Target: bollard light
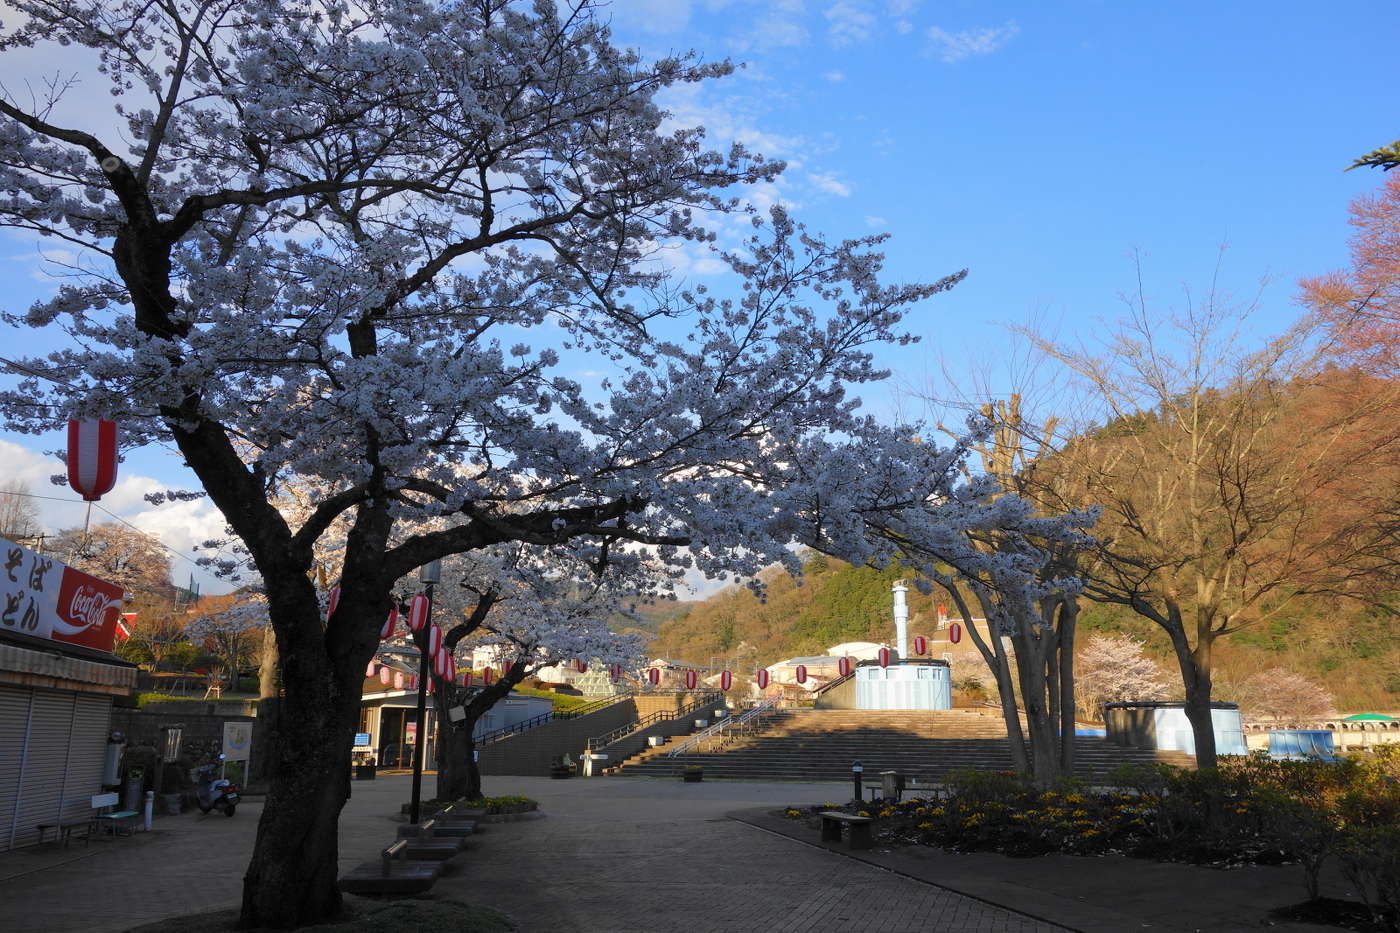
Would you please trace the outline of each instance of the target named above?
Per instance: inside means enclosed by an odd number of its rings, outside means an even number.
[[[855,760],[852,765],[851,769],[853,778],[854,792],[854,798],[856,802],[861,802],[863,798],[862,778],[863,770],[863,766],[861,760]]]

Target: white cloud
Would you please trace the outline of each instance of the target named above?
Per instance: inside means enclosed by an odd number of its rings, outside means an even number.
[[[114,521],[113,514],[159,539],[167,547],[192,561],[194,546],[208,539],[225,537],[226,521],[209,499],[170,503],[152,508],[143,499],[144,493],[169,488],[153,478],[134,474],[122,476],[114,488],[93,506],[91,521],[95,524]],[[0,440],[0,485],[27,484],[37,506],[40,524],[50,533],[83,525],[87,506],[68,487],[52,485],[48,478],[65,472],[65,467],[57,458],[49,457],[21,445]],[[227,592],[231,585],[213,579],[187,561],[171,554],[173,577],[183,583],[193,571],[204,592]]]
[[[989,54],[1000,48],[1020,31],[1014,20],[998,27],[984,27],[951,33],[937,26],[929,28],[926,33],[930,43],[930,51],[946,63],[955,63],[971,57]]]
[[[884,218],[879,216],[871,215],[864,218],[865,225],[872,228],[882,228],[888,226],[888,221]]]
[[[897,32],[903,35],[912,32],[914,28],[914,24],[908,20],[903,19],[896,21],[895,26]]]
[[[844,73],[840,71],[829,71],[824,73],[823,77],[830,82],[837,83],[844,81],[845,77]]]
[[[834,5],[826,9],[823,14],[828,22],[828,32],[832,43],[837,46],[866,41],[871,38],[875,22],[875,16],[861,4],[850,0],[839,0]]]
[[[808,179],[818,190],[841,197],[848,197],[851,193],[850,187],[837,179],[830,173],[809,173]]]

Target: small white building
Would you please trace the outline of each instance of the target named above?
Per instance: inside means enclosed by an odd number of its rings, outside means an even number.
[[[878,660],[880,648],[889,648],[893,651],[893,646],[887,644],[863,641],[855,641],[840,644],[830,647],[827,651],[827,655],[839,657],[845,656],[857,661],[866,660]]]

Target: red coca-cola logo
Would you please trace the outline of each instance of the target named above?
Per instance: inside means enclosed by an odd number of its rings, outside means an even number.
[[[115,623],[122,600],[122,591],[119,587],[70,568],[65,567],[56,606],[57,614],[51,635],[54,640],[77,644],[111,652],[115,635]]]
[[[92,587],[84,586],[74,592],[67,615],[70,620],[85,627],[100,625],[107,610],[116,604],[103,593]]]

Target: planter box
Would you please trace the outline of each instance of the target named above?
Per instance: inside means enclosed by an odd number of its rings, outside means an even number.
[[[702,782],[703,778],[703,771],[683,771],[683,781],[687,783],[693,783]]]
[[[668,739],[664,736],[658,735],[648,736],[648,745],[651,747],[658,747],[664,745]]]
[[[354,765],[354,775],[356,780],[375,780],[377,772],[377,765],[364,764],[364,765]]]
[[[563,779],[573,777],[573,768],[566,766],[555,766],[550,768],[550,777],[554,779]]]

